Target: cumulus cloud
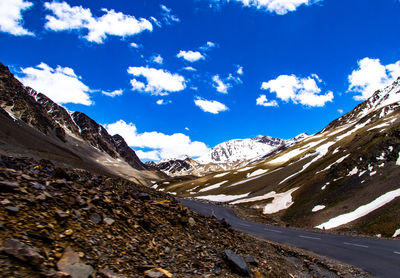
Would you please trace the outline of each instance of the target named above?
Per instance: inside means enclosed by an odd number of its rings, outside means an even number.
[[[220,78],[219,75],[216,75],[212,77],[213,83],[214,81],[213,86],[218,92],[226,94],[228,93],[228,89],[231,88],[231,84],[223,82]]]
[[[142,77],[146,80],[146,84],[143,82],[139,81],[135,78],[131,80],[132,89],[138,91],[149,93],[153,95],[165,96],[172,92],[183,91],[186,87],[185,80],[183,76],[177,74],[173,74],[165,70],[145,67],[129,67],[127,71],[131,74],[136,77]]]
[[[21,36],[26,35],[33,36],[34,34],[23,27],[23,20],[22,13],[32,7],[34,3],[23,0],[12,0],[14,1],[6,0],[0,0],[0,31],[8,33],[17,36]]]
[[[119,90],[109,91],[102,91],[102,95],[103,94],[107,96],[112,97],[119,96],[123,94],[123,90],[121,89],[117,89]]]
[[[229,108],[225,105],[224,104],[214,100],[211,101],[198,97],[194,100],[196,106],[201,107],[199,108],[205,112],[208,112],[213,114],[217,114],[224,111],[229,110]]]
[[[320,94],[321,90],[317,84],[322,82],[319,77],[315,73],[310,76],[305,78],[300,78],[294,75],[281,75],[276,79],[265,82],[262,83],[261,89],[268,90],[272,93],[276,93],[276,96],[280,99],[286,102],[292,101],[293,103],[313,107],[322,107],[328,102],[332,102],[334,97],[332,92],[330,91],[324,94]]]
[[[156,131],[139,133],[136,127],[133,123],[127,123],[122,120],[120,120],[114,123],[103,125],[111,135],[120,134],[125,140],[129,146],[135,149],[139,148],[145,150],[137,150],[136,152],[141,159],[150,159],[155,160],[171,158],[179,158],[185,155],[193,157],[198,157],[208,152],[208,147],[202,142],[196,141],[192,141],[189,136],[181,133],[175,133],[171,135],[164,134]]]
[[[160,99],[155,102],[159,105],[165,105],[173,102],[169,100],[167,101],[163,99]]]
[[[344,110],[342,109],[337,109],[337,111],[339,114],[343,114],[344,112]]]
[[[180,19],[176,16],[172,14],[172,9],[169,8],[164,5],[161,4],[160,7],[162,11],[163,20],[164,20],[167,25],[171,24],[175,22],[180,22]]]
[[[379,59],[372,59],[368,57],[358,61],[358,68],[351,73],[348,77],[349,85],[348,91],[350,92],[359,93],[359,95],[355,95],[354,98],[356,100],[365,100],[371,96],[376,91],[383,88],[391,83],[400,76],[400,61],[395,62],[397,63],[386,65],[382,65]]]
[[[163,60],[162,56],[158,54],[158,55],[153,56],[152,58],[152,62],[162,65],[160,64],[163,64]]]
[[[70,103],[88,105],[92,104],[89,94],[92,90],[82,82],[80,77],[76,75],[72,68],[58,66],[54,69],[44,63],[40,63],[38,66],[23,68],[21,70],[24,76],[17,78],[26,86],[28,86],[44,94],[51,99],[59,104]]]
[[[105,14],[100,17],[94,17],[89,8],[84,8],[81,6],[75,6],[71,7],[67,2],[46,2],[44,5],[46,9],[50,10],[54,15],[47,15],[46,18],[47,21],[45,25],[46,29],[54,31],[79,30],[83,30],[85,29],[89,32],[83,37],[90,42],[103,43],[105,39],[108,35],[123,37],[132,36],[140,33],[144,31],[153,31],[153,26],[149,21],[143,18],[137,19],[133,16],[114,11],[115,10],[101,9]]]
[[[290,12],[296,11],[299,6],[304,5],[308,6],[320,1],[322,0],[233,0],[239,2],[248,7],[254,7],[258,9],[263,10],[280,15],[284,15]]]
[[[191,62],[195,62],[200,60],[204,60],[205,58],[201,53],[197,51],[193,51],[189,50],[190,51],[185,51],[181,50],[177,55],[178,58],[182,58],[187,61]]]
[[[256,100],[256,104],[261,106],[270,107],[277,107],[278,105],[277,101],[276,100],[268,101],[268,100],[266,96],[267,95],[260,95]]]

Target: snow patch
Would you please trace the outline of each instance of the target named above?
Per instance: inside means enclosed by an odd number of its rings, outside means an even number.
[[[325,190],[328,184],[329,186],[330,182],[328,182],[323,186],[322,185],[321,190]]]
[[[400,229],[397,229],[394,233],[392,237],[396,237],[400,235]]]
[[[254,168],[255,167],[247,167],[237,170],[239,172],[244,172]]]
[[[228,202],[242,198],[246,197],[251,193],[245,193],[247,194],[237,195],[228,195],[222,194],[216,195],[198,196],[194,198],[200,199],[203,199],[211,201],[220,202]]]
[[[273,198],[272,202],[267,204],[263,209],[263,213],[266,214],[272,214],[288,208],[293,204],[292,198],[291,194],[296,191],[299,187],[297,187],[282,193],[277,193],[274,191],[272,191],[262,196],[260,196],[244,199],[231,202],[231,204],[236,204],[248,202],[252,202],[270,199]]]
[[[400,153],[399,151],[399,156],[396,162],[396,165],[400,166]]]
[[[258,176],[263,174],[267,172],[268,172],[268,170],[260,169],[259,169],[251,173],[249,173],[247,174],[247,178]]]
[[[327,206],[323,205],[319,205],[315,206],[312,210],[312,212],[316,212],[321,210],[325,208]]]
[[[338,216],[333,218],[326,222],[316,226],[316,228],[323,229],[331,229],[348,223],[358,219],[383,206],[392,201],[396,198],[400,196],[400,189],[397,189],[386,193],[369,203],[365,205],[360,206],[355,210],[351,212],[344,214]]]
[[[357,166],[351,170],[348,174],[347,176],[351,176],[357,174],[358,173],[358,169]]]
[[[222,177],[230,173],[228,172],[224,172],[226,173],[221,173],[214,176],[214,178],[217,178]]]
[[[223,184],[227,182],[228,182],[228,180],[224,180],[226,181],[223,181],[219,183],[209,186],[198,191],[199,192],[203,192],[211,190],[218,188]]]

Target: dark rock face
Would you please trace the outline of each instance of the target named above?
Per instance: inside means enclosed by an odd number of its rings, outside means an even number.
[[[0,113],[10,118],[5,109],[10,110],[14,116],[43,133],[47,135],[53,134],[62,141],[66,143],[66,130],[81,138],[91,145],[115,158],[120,157],[135,169],[143,170],[148,168],[143,164],[132,149],[127,145],[123,138],[119,135],[112,136],[100,125],[83,113],[79,112],[69,113],[66,109],[59,105],[43,94],[38,92],[31,88],[23,86],[10,72],[8,68],[0,63]]]
[[[240,274],[245,276],[249,276],[250,274],[250,270],[247,265],[246,261],[240,256],[231,250],[230,251],[229,249],[224,251],[225,257],[228,262],[231,266],[234,271]]]
[[[7,107],[18,118],[24,122],[36,128],[43,133],[47,135],[51,132],[56,133],[61,140],[65,140],[64,138],[65,134],[60,129],[59,125],[52,118],[48,117],[46,109],[31,96],[26,88],[12,75],[7,67],[0,63],[0,106],[3,108]]]
[[[112,137],[114,141],[114,145],[117,151],[121,157],[125,159],[125,161],[129,164],[134,168],[139,169],[137,170],[147,169],[146,165],[142,163],[136,154],[127,144],[123,138],[123,137],[118,134],[117,134],[113,136]]]

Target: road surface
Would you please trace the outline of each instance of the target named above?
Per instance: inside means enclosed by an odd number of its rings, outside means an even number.
[[[212,215],[219,219],[224,219],[230,224],[233,229],[261,238],[272,241],[291,245],[306,249],[314,252],[361,268],[375,276],[393,278],[400,277],[400,241],[396,240],[377,239],[347,236],[297,230],[251,222],[238,218],[231,209],[216,205],[178,198],[177,199],[185,206],[203,215]]]

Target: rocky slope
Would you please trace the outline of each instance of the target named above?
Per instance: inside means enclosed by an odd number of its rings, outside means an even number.
[[[156,171],[147,171],[147,167],[140,160],[134,151],[126,143],[122,137],[118,135],[112,136],[100,125],[83,113],[79,112],[71,113],[42,94],[37,92],[33,89],[24,87],[9,71],[4,65],[0,64],[0,109],[8,113],[2,113],[3,123],[0,133],[0,149],[9,154],[30,155],[35,157],[55,160],[63,164],[87,169],[93,171],[96,167],[98,172],[106,172],[124,176],[134,179],[136,175],[140,181],[146,183],[153,179],[163,178],[166,176]],[[144,173],[139,174],[139,170]]]
[[[184,207],[169,195],[135,184],[124,179],[106,176],[94,175],[86,171],[59,168],[49,161],[0,156],[0,272],[2,277],[70,277],[74,278],[99,277],[113,278],[118,277],[228,277],[368,277],[366,273],[339,263],[315,257],[311,254],[301,254],[298,250],[260,241],[231,230],[224,221],[220,222],[211,217],[202,217]]]
[[[160,184],[156,187],[181,195],[216,201],[228,202],[244,209],[248,212],[258,211],[259,216],[263,215],[275,222],[309,228],[329,229],[390,237],[400,235],[400,219],[397,213],[400,207],[400,190],[398,182],[400,178],[400,81],[398,80],[391,85],[375,93],[371,98],[357,106],[353,111],[334,121],[319,133],[308,137],[295,145],[266,159],[259,163],[248,165],[244,168],[212,174],[190,181],[172,181],[168,184]]]

